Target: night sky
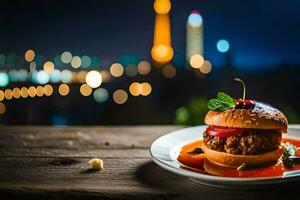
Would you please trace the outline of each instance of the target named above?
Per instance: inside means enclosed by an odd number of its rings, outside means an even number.
[[[6,54],[12,52],[23,55],[26,49],[32,48],[47,58],[52,58],[56,55],[66,50],[70,51],[75,55],[84,55],[99,56],[103,66],[119,59],[120,55],[132,54],[137,55],[142,59],[150,59],[149,54],[152,45],[154,18],[153,0],[101,0],[69,1],[65,0],[55,1],[40,1],[36,0],[16,1],[7,0],[0,3],[0,52]],[[223,66],[225,55],[218,52],[216,48],[216,42],[223,38],[229,40],[231,47],[230,52],[233,59],[233,64],[237,67],[247,69],[258,69],[278,66],[284,63],[300,63],[300,17],[299,13],[300,1],[294,0],[228,0],[224,1],[216,0],[172,0],[171,22],[172,26],[172,38],[175,54],[185,54],[185,33],[186,19],[192,10],[200,10],[204,19],[205,32],[205,56],[216,66]]]

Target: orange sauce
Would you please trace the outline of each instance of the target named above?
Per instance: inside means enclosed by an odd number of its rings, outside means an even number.
[[[270,177],[283,176],[287,172],[291,171],[300,170],[300,164],[296,164],[294,168],[287,168],[283,165],[281,161],[278,161],[278,163],[266,166],[253,169],[245,170],[238,170],[233,168],[221,167],[211,163],[205,159],[204,154],[194,154],[188,153],[193,150],[197,147],[203,146],[203,141],[199,140],[188,144],[182,147],[181,151],[177,159],[182,164],[181,167],[185,169],[201,173],[216,175],[224,177],[252,178],[266,177]],[[297,149],[296,154],[300,157],[300,140],[289,138],[283,138],[282,142],[293,144]],[[203,170],[205,165],[205,169],[209,169],[209,171]]]

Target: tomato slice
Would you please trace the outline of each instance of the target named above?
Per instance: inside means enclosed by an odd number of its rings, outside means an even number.
[[[241,134],[246,131],[246,129],[240,128],[221,127],[214,126],[210,126],[206,129],[205,133],[210,136],[223,137],[227,137],[236,136]]]

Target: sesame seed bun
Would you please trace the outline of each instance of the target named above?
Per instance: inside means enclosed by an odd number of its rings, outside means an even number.
[[[230,109],[222,112],[210,111],[207,114],[205,118],[205,123],[208,125],[226,127],[238,128],[259,129],[280,129],[283,133],[287,132],[287,128],[288,122],[285,116],[282,112],[275,108],[269,105],[257,102],[256,103],[254,109]]]

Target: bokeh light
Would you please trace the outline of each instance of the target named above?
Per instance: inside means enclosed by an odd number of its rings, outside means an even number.
[[[9,79],[11,82],[15,82],[18,81],[18,70],[15,69],[9,70],[8,74],[9,78]]]
[[[150,73],[151,69],[151,64],[149,62],[145,61],[140,61],[142,62],[139,62],[138,66],[138,70],[139,74],[144,75],[146,75]]]
[[[128,65],[125,69],[127,75],[131,77],[133,77],[137,75],[138,71],[137,66],[133,64],[129,64],[131,65]]]
[[[123,72],[124,74],[124,67],[119,63],[115,63],[111,65],[110,70],[111,75],[115,77],[119,77],[122,76]]]
[[[0,90],[0,101],[3,101],[5,97],[4,95],[4,91],[2,90]]]
[[[92,88],[96,88],[100,86],[102,82],[102,78],[100,73],[97,71],[96,71],[92,70],[94,71],[89,71],[86,76],[86,83]]]
[[[31,71],[35,71],[36,69],[36,62],[32,61],[34,62],[31,62],[29,66],[30,70]]]
[[[103,88],[99,88],[95,90],[93,94],[93,96],[96,102],[101,103],[107,101],[109,97],[109,94],[107,90]]]
[[[218,41],[216,46],[217,46],[218,51],[222,53],[225,53],[229,50],[230,46],[229,42],[226,40],[222,39]]]
[[[37,75],[39,73],[36,71],[32,71],[29,76],[30,80],[34,83],[38,83],[37,79]]]
[[[2,72],[0,72],[0,87],[6,87],[9,83],[9,78],[7,74],[8,73]]]
[[[90,96],[92,92],[92,88],[88,85],[86,84],[82,84],[80,88],[80,93],[84,96]]]
[[[12,90],[13,96],[15,99],[19,99],[21,95],[21,92],[19,88],[15,88]]]
[[[101,70],[103,71],[100,71],[100,73],[102,77],[102,81],[105,83],[109,81],[111,77],[111,73],[110,75],[109,71],[105,70]]]
[[[20,69],[17,74],[18,80],[19,81],[23,82],[27,80],[28,76],[28,71],[25,69]]]
[[[52,73],[50,75],[50,81],[54,83],[57,83],[61,81],[61,73],[58,69],[54,69]]]
[[[20,93],[21,93],[21,97],[26,98],[28,97],[28,89],[26,87],[22,87]]]
[[[6,89],[4,93],[5,99],[10,100],[13,98],[13,94],[11,89]]]
[[[81,65],[81,58],[78,56],[74,56],[71,61],[71,66],[74,68],[79,68]]]
[[[204,61],[204,59],[200,54],[197,54],[193,55],[190,59],[190,65],[194,68],[199,68],[203,65]]]
[[[212,64],[207,60],[205,60],[204,63],[199,69],[203,74],[207,74],[211,72],[212,68]]]
[[[75,82],[73,83],[78,82],[77,76],[77,72],[73,71],[71,71],[71,83]]]
[[[140,83],[141,91],[141,95],[144,96],[148,96],[152,91],[152,86],[149,84],[151,83],[145,82],[141,84]]]
[[[48,73],[42,70],[37,73],[37,77],[36,78],[38,83],[41,84],[45,84],[49,82],[50,78]]]
[[[31,97],[35,97],[37,92],[35,87],[34,86],[30,86],[28,89],[28,95]]]
[[[42,86],[37,86],[36,90],[36,94],[38,97],[42,97],[44,94],[44,87]]]
[[[90,66],[91,64],[91,58],[88,56],[82,56],[81,59],[81,66],[84,68],[86,68]]]
[[[72,54],[70,52],[66,51],[62,53],[61,56],[61,61],[66,64],[70,63],[72,59]]]
[[[79,71],[77,74],[77,79],[80,83],[84,83],[86,78],[87,72],[85,71]]]
[[[202,25],[203,21],[202,17],[199,13],[195,12],[191,12],[193,13],[189,15],[188,20],[189,25],[196,28],[196,27],[200,27]]]
[[[44,71],[50,74],[52,71],[53,73],[53,71],[55,67],[53,62],[49,61],[48,61],[44,63],[43,67]]]
[[[35,53],[34,50],[27,50],[25,53],[24,57],[27,62],[32,62],[33,61],[35,57]]]
[[[43,89],[44,89],[44,94],[47,96],[51,96],[53,92],[53,87],[51,85],[47,84],[48,85],[45,85]]]
[[[155,46],[152,48],[151,53],[152,57],[156,62],[163,63],[169,62],[173,57],[174,51],[173,53],[173,48],[170,46],[166,46],[168,45],[160,44],[162,45]]]
[[[171,8],[171,4],[170,0],[155,0],[154,4],[153,6],[156,13],[161,14],[165,14],[169,13],[169,12]]]
[[[72,74],[70,70],[63,70],[61,73],[61,81],[64,83],[70,83],[72,79]]]
[[[173,65],[169,64],[165,66],[164,67],[162,70],[162,74],[167,78],[172,78],[176,76],[176,69]]]
[[[131,83],[129,87],[129,92],[132,94],[130,95],[136,96],[140,95],[142,91],[141,84],[137,82],[132,82],[134,83]]]
[[[0,101],[0,114],[4,114],[6,110],[6,106],[2,103]]]
[[[123,104],[127,101],[128,97],[128,96],[127,92],[121,89],[116,90],[113,94],[113,99],[115,103],[119,104]]]
[[[69,94],[70,89],[68,85],[66,84],[61,84],[58,89],[59,93],[61,96],[65,96]]]

